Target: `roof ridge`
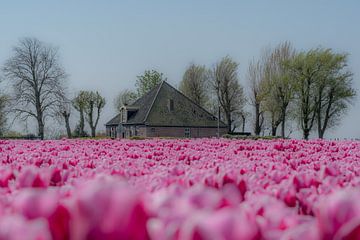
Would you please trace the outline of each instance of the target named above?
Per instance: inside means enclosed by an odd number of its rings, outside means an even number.
[[[145,123],[151,110],[152,110],[155,100],[156,100],[160,90],[163,85],[165,81],[163,80],[159,85],[156,93],[153,99],[149,109],[145,116],[144,120],[143,118],[143,123]]]

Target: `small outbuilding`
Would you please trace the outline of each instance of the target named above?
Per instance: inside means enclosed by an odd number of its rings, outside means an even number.
[[[165,81],[164,81],[130,105],[121,107],[119,114],[106,123],[106,135],[113,138],[127,138],[135,136],[144,137],[186,137],[190,138],[211,137],[221,136],[227,133],[227,126],[224,122],[220,121],[216,117],[184,95]]]

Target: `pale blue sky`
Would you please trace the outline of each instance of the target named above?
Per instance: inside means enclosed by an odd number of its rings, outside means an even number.
[[[187,65],[192,62],[211,66],[223,56],[230,55],[241,64],[239,71],[242,84],[246,84],[246,70],[250,59],[258,56],[263,47],[277,45],[280,41],[289,40],[299,50],[320,46],[332,48],[337,51],[350,53],[350,67],[355,74],[354,79],[357,89],[360,89],[359,69],[360,65],[360,2],[355,0],[341,1],[317,1],[313,0],[295,1],[284,0],[244,1],[187,0],[177,1],[164,0],[142,1],[72,1],[68,0],[58,1],[45,0],[21,1],[12,0],[0,3],[0,61],[1,65],[11,53],[11,48],[21,37],[32,36],[59,47],[63,64],[70,75],[69,84],[74,91],[81,89],[97,89],[107,97],[108,103],[99,128],[114,114],[113,98],[121,89],[130,88],[135,84],[136,77],[146,69],[157,69],[165,74],[171,84],[177,85]],[[360,137],[360,103],[359,97],[355,105],[344,120],[342,126],[330,133],[328,137]]]

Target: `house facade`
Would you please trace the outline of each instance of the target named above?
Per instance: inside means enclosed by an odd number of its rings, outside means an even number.
[[[117,115],[106,124],[106,132],[108,137],[115,138],[127,138],[135,136],[144,137],[185,137],[189,138],[210,137],[215,137],[219,134],[221,136],[227,133],[227,125],[218,119],[213,115],[195,103],[165,81],[164,81],[132,104],[132,105],[122,107],[119,114]]]

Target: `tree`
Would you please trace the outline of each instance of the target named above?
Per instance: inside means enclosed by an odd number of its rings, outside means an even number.
[[[79,123],[75,126],[75,128],[72,134],[72,137],[87,137],[89,136],[87,132],[83,129],[81,129],[81,127]]]
[[[104,107],[106,103],[105,98],[100,95],[96,90],[96,92],[90,91],[86,91],[85,94],[86,102],[84,110],[86,114],[86,119],[90,127],[91,131],[91,136],[94,137],[96,136],[96,129],[98,122],[100,118],[101,112]]]
[[[74,135],[80,137],[82,137],[87,136],[87,135],[84,129],[85,127],[85,115],[84,115],[87,102],[87,92],[85,91],[80,91],[72,101],[72,104],[73,106],[79,113],[80,114],[79,121],[75,129],[75,131]]]
[[[217,93],[218,102],[222,109],[225,114],[225,118],[228,126],[228,132],[230,133],[234,131],[233,124],[234,120],[233,115],[238,112],[241,112],[243,107],[245,103],[245,98],[242,87],[239,83],[237,69],[238,71],[238,63],[231,59],[230,57],[226,56],[219,62],[216,65],[212,72],[211,76],[212,80],[211,79],[213,90]]]
[[[11,83],[13,90],[11,98],[14,111],[18,117],[25,121],[30,117],[37,121],[38,129],[38,136],[44,140],[44,130],[46,118],[55,114],[56,110],[56,104],[63,94],[63,89],[64,81],[67,76],[59,61],[58,49],[48,44],[42,42],[35,38],[24,38],[19,41],[18,45],[13,48],[13,54],[6,62],[3,68],[4,75]]]
[[[233,115],[234,122],[233,123],[233,130],[238,127],[240,128],[242,132],[245,132],[246,120],[249,116],[249,112],[243,110],[241,111],[236,111]]]
[[[308,139],[311,131],[313,127],[316,116],[316,96],[315,85],[318,78],[323,68],[323,63],[318,54],[316,50],[311,50],[307,52],[301,52],[295,56],[292,60],[285,62],[287,67],[291,74],[291,76],[294,80],[295,91],[297,103],[299,107],[298,118],[303,134],[304,139]]]
[[[7,96],[3,95],[0,95],[0,136],[3,136],[5,130],[6,120],[7,122],[6,113],[6,107],[8,100]]]
[[[205,66],[196,65],[192,63],[186,70],[180,83],[179,89],[184,95],[188,97],[200,106],[206,108],[209,100],[208,93],[208,74]]]
[[[71,106],[71,101],[67,100],[69,99],[64,98],[63,101],[60,102],[58,106],[58,115],[60,119],[64,121],[65,126],[68,138],[72,138],[72,134],[70,124]]]
[[[130,104],[134,103],[137,98],[137,96],[134,92],[127,89],[120,92],[115,99],[114,104],[117,111],[120,112],[122,106],[126,105],[130,105]]]
[[[278,126],[282,123],[281,118],[281,110],[279,105],[276,101],[276,95],[275,97],[273,93],[274,92],[270,91],[268,92],[264,94],[266,94],[264,99],[265,99],[263,103],[263,108],[265,112],[264,116],[268,119],[267,123],[269,123],[271,127],[271,136],[276,136]]]
[[[334,54],[331,49],[326,49],[318,48],[297,54],[294,59],[285,62],[285,66],[289,69],[291,76],[295,81],[295,93],[300,109],[298,117],[304,138],[308,139],[311,131],[315,125],[318,125],[318,137],[322,139],[327,128],[337,125],[343,114],[347,109],[351,100],[355,97],[356,93],[352,86],[352,73],[346,69],[347,63],[347,54]]]
[[[166,78],[164,78],[163,73],[161,73],[155,70],[146,70],[143,75],[137,76],[136,85],[135,83],[136,86],[138,97],[141,97],[163,81],[166,81]]]
[[[248,79],[250,86],[250,102],[254,107],[255,113],[254,134],[258,136],[261,132],[263,126],[264,120],[264,112],[263,108],[264,100],[264,89],[263,87],[265,79],[264,74],[264,65],[260,60],[258,61],[254,61],[250,62],[248,70]]]
[[[341,54],[333,53],[331,49],[318,49],[320,55],[321,53],[324,63],[324,69],[315,85],[317,94],[316,118],[316,122],[319,138],[323,138],[326,130],[330,127],[338,125],[340,120],[356,95],[356,92],[352,85],[352,78],[353,74],[347,69],[347,54],[339,53]]]
[[[269,54],[265,58],[265,66],[264,73],[265,79],[264,83],[265,99],[265,109],[269,112],[271,117],[272,135],[275,136],[277,131],[278,126],[281,124],[281,136],[285,138],[285,130],[286,118],[288,110],[289,105],[293,99],[294,95],[294,85],[289,73],[288,69],[286,69],[283,63],[291,59],[295,56],[295,51],[289,42],[283,42],[278,45],[274,50],[269,49]]]

